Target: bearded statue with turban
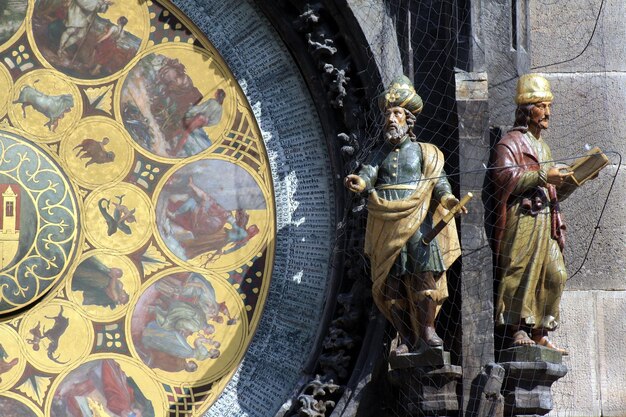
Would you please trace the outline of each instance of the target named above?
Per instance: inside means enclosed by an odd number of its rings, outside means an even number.
[[[368,192],[368,217],[366,233],[365,252],[371,261],[372,293],[376,305],[399,333],[400,341],[393,354],[416,352],[426,347],[441,347],[444,343],[435,330],[435,319],[439,308],[448,295],[446,271],[461,252],[453,219],[435,239],[425,244],[421,238],[432,229],[434,224],[459,202],[452,192],[444,170],[444,158],[440,150],[434,145],[417,141],[413,128],[417,116],[424,105],[409,79],[402,75],[394,80],[378,101],[385,118],[384,139],[357,173],[346,177],[343,184],[354,193]]]

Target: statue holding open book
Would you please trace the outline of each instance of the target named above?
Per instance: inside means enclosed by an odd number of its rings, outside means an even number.
[[[519,78],[517,86],[515,122],[514,127],[501,138],[492,151],[487,184],[486,226],[495,261],[498,286],[496,305],[496,324],[505,325],[513,347],[536,345],[544,346],[566,354],[566,350],[556,346],[548,337],[548,333],[559,326],[559,305],[567,278],[563,255],[565,240],[565,227],[558,205],[586,180],[594,178],[607,162],[606,157],[597,149],[571,166],[556,164],[547,143],[543,140],[542,133],[549,125],[553,97],[548,80],[536,74],[526,74]]]

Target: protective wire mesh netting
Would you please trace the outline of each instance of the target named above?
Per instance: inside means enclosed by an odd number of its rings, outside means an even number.
[[[536,94],[515,109],[516,85],[520,74],[514,62],[520,54],[503,54],[500,59],[486,63],[491,98],[488,111],[470,117],[488,119],[475,138],[485,144],[481,153],[466,145],[459,137],[465,123],[476,123],[457,113],[455,71],[471,69],[469,46],[471,36],[480,30],[470,26],[470,2],[455,0],[413,2],[396,0],[386,2],[396,27],[405,73],[413,75],[415,89],[425,104],[413,127],[417,142],[433,143],[442,150],[446,160],[442,170],[427,170],[432,161],[417,151],[386,141],[387,119],[375,103],[367,115],[369,130],[362,133],[354,157],[346,166],[346,174],[354,174],[365,180],[366,190],[355,195],[340,224],[341,233],[350,234],[348,252],[365,277],[383,263],[384,284],[373,284],[374,302],[390,322],[388,354],[391,358],[435,346],[451,353],[451,365],[504,361],[499,353],[514,346],[542,346],[565,355],[577,349],[578,342],[561,330],[573,315],[561,312],[561,295],[565,289],[581,290],[599,268],[591,253],[597,252],[607,228],[622,160],[619,147],[601,137],[615,134],[609,112],[611,80],[599,76],[581,83],[576,91],[585,101],[596,103],[581,114],[581,105],[571,103],[571,76],[558,70],[597,48],[598,26],[603,14],[604,0],[590,3],[575,33],[551,34],[574,43],[552,55],[531,53],[528,46],[535,35],[542,36],[540,18],[530,14],[539,7],[531,2],[511,0],[507,10],[510,22],[487,21],[496,17],[485,14],[483,24],[504,26],[511,42],[510,51],[522,51],[529,63],[525,72],[538,73],[550,81],[551,86],[528,87]],[[385,240],[401,239],[400,248],[385,259],[367,259],[363,252],[363,230],[351,230],[349,226],[365,228],[367,215],[372,216],[372,193],[390,201],[412,200],[416,189],[433,195],[424,217],[411,213],[423,224],[407,235],[395,220],[385,220],[370,243],[379,249]],[[457,217],[461,239],[460,261],[448,266],[441,234],[429,245],[422,238],[437,225],[435,210],[449,190],[461,199],[460,191],[470,189],[480,192],[467,207],[484,213]],[[426,405],[428,394],[420,383],[407,392],[388,392],[390,398],[382,408],[388,416],[421,415],[478,415],[478,406],[472,410],[469,387],[457,386],[460,412],[444,404]],[[556,390],[553,415],[577,415],[579,405],[571,391]],[[504,387],[542,385],[545,371],[531,371],[516,375],[509,372]],[[492,322],[469,326],[463,303],[490,311]],[[515,409],[515,402],[504,411],[512,415],[540,413]],[[483,281],[470,277],[478,263]],[[393,63],[376,62],[385,71],[393,71]],[[448,298],[440,280],[446,270]],[[484,344],[486,348],[467,349],[465,344]],[[536,99],[551,88],[552,98]],[[610,64],[595,61],[601,72]],[[387,85],[380,85],[380,97],[384,97]],[[477,300],[461,299],[469,294],[477,295]],[[372,19],[379,13],[371,2]],[[479,190],[466,184],[483,184]],[[389,34],[381,29],[380,41]],[[416,404],[425,411],[417,415]],[[478,330],[492,335],[474,334]]]

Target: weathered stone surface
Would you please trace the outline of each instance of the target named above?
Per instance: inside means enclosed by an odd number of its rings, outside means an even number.
[[[369,43],[369,47],[374,51],[373,58],[381,72],[381,77],[384,85],[403,72],[399,49],[396,36],[395,25],[382,2],[369,0],[347,0],[350,7],[360,24]]]
[[[479,377],[474,382],[470,400],[466,407],[466,415],[478,417],[502,417],[504,408],[504,399],[500,392],[504,381],[505,373],[504,368],[493,362],[486,365],[484,370]]]
[[[585,72],[594,71],[623,71],[626,67],[626,56],[623,46],[626,41],[626,29],[623,23],[623,17],[626,13],[626,3],[619,0],[612,0],[600,2],[593,0],[579,0],[573,3],[531,1],[531,11],[530,15],[532,35],[532,67],[548,66],[549,71]],[[603,9],[598,17],[601,5]],[[554,36],[557,31],[559,35]]]
[[[533,414],[545,415],[554,407],[550,388],[553,383],[567,373],[567,367],[562,364],[556,364],[540,361],[538,362],[505,362],[499,363],[506,371],[503,393],[505,416],[513,416]]]
[[[511,91],[515,91],[515,87],[518,75],[529,71],[530,65],[530,59],[527,52],[523,47],[515,51],[512,47],[512,10],[510,1],[494,0],[484,0],[482,6],[482,32],[484,39],[486,68],[488,73],[490,90],[489,91],[490,125],[494,126],[512,124],[515,106]],[[497,24],[487,22],[498,22]]]
[[[626,150],[626,143],[623,139],[623,133],[626,128],[626,121],[623,116],[626,109],[626,91],[623,87],[626,80],[626,73],[587,73],[583,72],[574,74],[568,73],[544,73],[543,75],[549,80],[554,97],[549,129],[545,133],[545,137],[551,145],[555,157],[573,157],[584,151],[584,145],[598,146],[604,150],[613,150],[624,154]],[[510,93],[513,99],[514,86]]]
[[[397,408],[394,415],[405,417],[438,415],[442,416],[455,415],[459,408],[458,397],[456,392],[457,382],[462,378],[462,367],[453,365],[445,365],[440,367],[421,367],[391,370],[389,374],[390,381],[398,387]]]
[[[541,346],[533,346],[522,346],[505,349],[500,352],[500,362],[536,362],[543,361],[556,364],[561,364],[563,355],[558,351]]]
[[[477,139],[488,133],[488,102],[485,100],[457,100],[457,108],[459,119],[459,134],[461,141],[468,139]]]
[[[457,72],[456,77],[456,88],[460,149],[459,170],[460,194],[474,193],[474,197],[467,206],[469,213],[460,219],[462,230],[463,264],[461,280],[461,300],[463,387],[463,407],[477,408],[476,398],[472,399],[473,394],[483,377],[483,365],[493,361],[493,285],[491,252],[488,247],[483,224],[484,212],[481,196],[484,178],[484,165],[487,161],[489,153],[488,105],[487,78],[486,73],[467,73]]]
[[[603,292],[596,292],[596,309],[599,372],[600,394],[602,401],[602,416],[622,417],[626,408],[626,397],[623,393],[626,386],[626,350],[624,346],[626,331],[626,292],[622,291]]]
[[[488,98],[488,80],[486,72],[467,72],[459,71],[455,74],[456,88],[456,97],[457,101],[464,101],[471,100],[486,101]]]
[[[553,385],[554,409],[549,416],[587,416],[591,417],[600,416],[601,409],[600,398],[600,384],[598,372],[599,358],[597,339],[598,334],[596,323],[596,297],[593,291],[565,291],[561,301],[561,321],[559,329],[550,335],[551,339],[559,346],[566,348],[569,352],[569,356],[564,356],[563,361],[568,367],[569,371],[566,376]]]
[[[411,353],[392,355],[389,358],[389,364],[392,369],[398,369],[419,367],[434,366],[450,365],[450,352],[435,348],[427,348],[419,353]]]

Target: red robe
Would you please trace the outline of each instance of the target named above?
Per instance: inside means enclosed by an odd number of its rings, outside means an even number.
[[[131,411],[135,401],[134,392],[128,384],[126,375],[121,368],[118,363],[112,360],[103,360],[102,365],[102,380],[104,388],[104,395],[106,399],[106,405],[109,410],[116,414],[120,415],[124,412]]]
[[[497,260],[500,250],[500,243],[504,235],[507,216],[507,211],[509,200],[523,173],[529,171],[538,171],[540,167],[540,161],[534,150],[525,137],[519,130],[512,130],[506,133],[495,146],[491,154],[489,177],[490,182],[486,191],[487,197],[486,220],[489,242]],[[552,235],[558,242],[562,251],[564,246],[564,236],[562,232],[565,228],[559,210],[556,189],[552,184],[546,184],[551,205]]]

